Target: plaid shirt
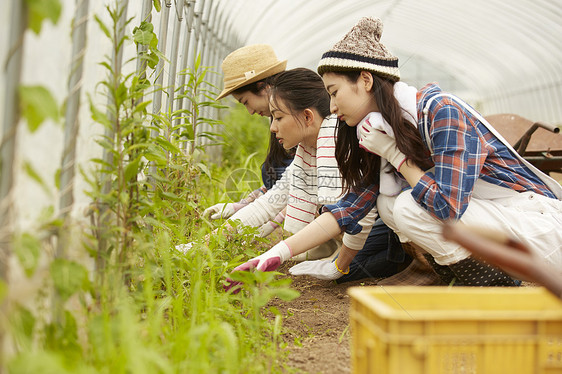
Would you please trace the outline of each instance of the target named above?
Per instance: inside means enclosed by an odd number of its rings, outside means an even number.
[[[519,158],[515,155],[476,118],[466,111],[459,104],[447,97],[434,98],[429,110],[428,120],[430,124],[429,133],[434,153],[432,157],[436,170],[427,172],[412,190],[412,195],[419,204],[436,218],[443,220],[450,218],[459,219],[467,208],[476,180],[480,178],[492,184],[512,189],[519,192],[530,191],[552,198],[556,198],[543,181],[524,165]],[[418,109],[418,126],[424,142],[427,142],[422,132],[423,120],[423,109],[428,99],[442,91],[436,84],[429,84],[417,93]]]
[[[512,189],[519,192],[530,191],[552,198],[556,198],[550,189],[530,170],[496,137],[477,119],[448,97],[440,97],[433,100],[429,109],[430,135],[433,151],[432,159],[435,164],[434,170],[426,172],[411,191],[413,198],[433,216],[440,220],[459,219],[466,210],[472,194],[475,182],[479,178],[492,184]],[[369,188],[349,194],[336,203],[324,207],[323,211],[330,211],[336,218],[339,224],[348,234],[358,233],[362,228],[357,222],[369,212],[375,204],[379,191],[379,185],[373,185]],[[423,132],[423,109],[427,100],[443,91],[436,84],[428,84],[417,93],[418,108],[418,128],[425,144]]]
[[[325,212],[329,211],[334,215],[340,227],[345,230],[346,233],[352,235],[358,234],[363,228],[358,222],[369,213],[371,209],[375,206],[377,197],[379,193],[379,185],[373,184],[366,188],[356,189],[348,193],[336,203],[325,205],[321,211]]]

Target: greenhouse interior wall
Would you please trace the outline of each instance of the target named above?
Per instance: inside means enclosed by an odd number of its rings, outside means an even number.
[[[14,9],[25,10],[24,4],[32,1],[9,0],[0,17],[0,54],[2,65],[0,80],[0,111],[3,115],[2,136],[2,157],[5,162],[6,145],[12,140],[16,143],[12,161],[13,179],[10,189],[2,194],[1,214],[10,218],[3,231],[25,230],[34,224],[45,207],[52,206],[59,211],[64,187],[56,187],[55,176],[62,166],[66,141],[76,140],[76,158],[68,167],[73,168],[73,181],[68,185],[73,196],[70,214],[77,219],[85,219],[84,212],[91,201],[85,192],[87,185],[80,171],[91,167],[91,159],[101,157],[103,151],[96,141],[105,130],[93,121],[90,105],[106,105],[105,86],[98,83],[106,77],[103,59],[112,57],[111,44],[95,19],[110,23],[107,9],[119,4],[124,10],[123,19],[129,20],[124,29],[123,74],[133,73],[138,65],[138,50],[133,40],[134,29],[144,20],[150,21],[158,38],[158,49],[164,56],[148,78],[164,89],[144,97],[150,113],[168,112],[189,105],[188,100],[174,98],[174,89],[181,86],[185,69],[193,68],[197,57],[214,73],[208,75],[211,90],[217,94],[222,86],[221,63],[225,56],[239,47],[257,43],[270,44],[279,58],[288,60],[287,68],[305,67],[315,70],[321,55],[336,43],[363,16],[380,17],[384,24],[382,41],[399,59],[401,80],[419,88],[430,82],[438,82],[444,90],[463,98],[483,114],[514,113],[532,121],[562,125],[562,0],[461,0],[143,0],[57,0],[36,0],[35,3],[61,4],[61,14],[55,24],[48,19],[43,22],[39,33],[27,29],[23,35],[16,35],[20,25]],[[46,87],[61,110],[58,120],[48,119],[35,131],[31,132],[13,99],[19,85]],[[69,125],[65,110],[71,99],[78,100],[76,133],[65,134]],[[211,146],[204,162],[221,163],[220,147]],[[229,109],[208,108],[205,116],[216,119],[222,119]],[[21,52],[20,73],[14,75],[10,69],[10,61]],[[78,55],[83,61],[82,74],[74,78],[73,60]],[[24,169],[29,163],[45,184],[36,183]],[[74,41],[79,29],[82,24],[86,27],[84,41]],[[210,140],[203,137],[194,140],[197,145],[206,146]],[[221,101],[228,106],[236,104],[231,97]],[[221,131],[206,124],[202,131]],[[3,182],[8,178],[8,167],[2,170]],[[4,208],[12,206],[9,217]],[[16,118],[16,123],[10,123],[9,118]]]

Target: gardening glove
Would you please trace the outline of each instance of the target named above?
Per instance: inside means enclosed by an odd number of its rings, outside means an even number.
[[[240,271],[249,271],[253,269],[261,271],[275,271],[285,261],[289,259],[292,255],[290,248],[283,240],[269,250],[261,255],[254,258],[241,265],[240,265],[233,269],[233,272]],[[240,283],[227,278],[227,285],[223,288],[227,291],[234,286]]]
[[[267,236],[271,234],[274,230],[278,228],[279,226],[278,224],[272,221],[270,221],[260,226],[258,230],[259,232],[258,236],[262,238]]]
[[[339,271],[336,266],[335,261],[327,260],[316,260],[312,261],[305,261],[295,265],[288,270],[291,275],[308,275],[318,279],[325,280],[334,280],[338,279],[344,275],[344,274]]]
[[[385,159],[399,171],[400,167],[406,159],[406,157],[397,147],[395,139],[383,131],[373,128],[368,121],[366,121],[358,125],[357,133],[359,140],[359,146],[372,153],[374,153]]]
[[[233,203],[218,203],[204,210],[203,216],[214,220],[222,218],[225,219],[231,217],[237,210]]]
[[[285,218],[285,216],[284,211],[280,211],[277,215],[273,220],[266,223],[259,228],[259,237],[265,237],[269,235],[270,234],[282,224]]]

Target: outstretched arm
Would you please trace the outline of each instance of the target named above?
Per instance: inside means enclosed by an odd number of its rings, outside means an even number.
[[[363,188],[358,191],[350,192],[336,203],[324,206],[322,214],[293,236],[279,243],[263,254],[237,267],[233,271],[249,270],[254,268],[265,271],[274,271],[286,260],[309,249],[319,245],[338,235],[345,229],[346,233],[353,235],[360,233],[363,228],[358,222],[368,214],[376,203],[376,198],[378,194],[378,185],[372,185],[367,188]],[[228,285],[224,288],[229,289],[237,283],[227,278]],[[341,273],[346,271],[343,269],[335,270]]]
[[[313,221],[301,230],[287,239],[285,241],[292,251],[293,256],[306,252],[309,249],[324,243],[330,239],[341,233],[341,229],[335,217],[329,212],[325,212],[319,216]]]
[[[302,253],[311,248],[321,244],[340,233],[341,229],[335,217],[331,213],[327,212],[322,214],[300,231],[286,240],[280,242],[266,252],[259,256],[250,260],[234,269],[233,272],[240,271],[248,271],[254,269],[262,271],[275,271],[283,262],[296,255]],[[227,284],[224,286],[225,290],[229,290],[240,283],[227,277]]]

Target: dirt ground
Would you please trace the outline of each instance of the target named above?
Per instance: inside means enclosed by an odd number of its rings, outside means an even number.
[[[280,267],[277,271],[292,279],[292,288],[300,292],[301,296],[294,300],[287,302],[277,299],[270,302],[267,307],[276,307],[283,317],[283,337],[288,353],[288,373],[309,374],[346,374],[351,373],[351,364],[349,318],[350,300],[346,290],[350,287],[364,285],[374,285],[377,281],[367,279],[359,281],[346,283],[339,285],[332,281],[319,280],[309,276],[291,276],[288,269],[297,263],[293,261],[288,261]],[[269,243],[258,244],[265,251],[284,238],[291,236],[288,232],[277,230],[268,237]]]
[[[322,374],[340,374],[351,373],[351,363],[349,317],[350,299],[346,292],[348,288],[354,286],[370,286],[375,285],[377,281],[368,279],[339,285],[332,281],[325,281],[306,276],[291,276],[287,271],[294,263],[289,261],[278,270],[293,279],[292,287],[301,293],[300,297],[290,302],[275,300],[269,305],[277,307],[285,317],[283,321],[284,333],[283,337],[289,351],[288,365],[295,373]]]

